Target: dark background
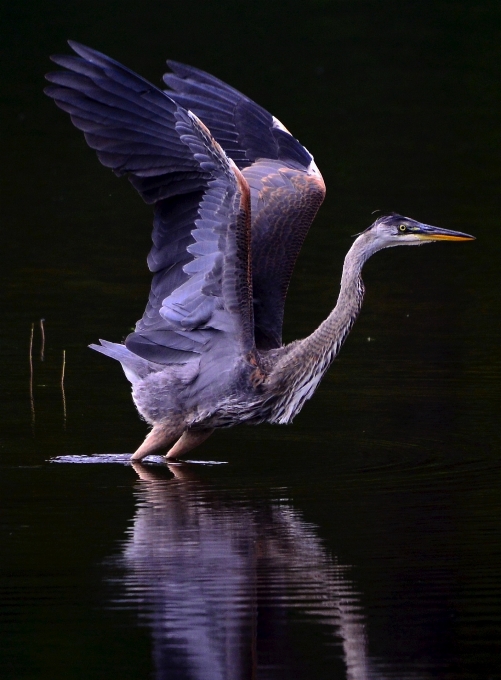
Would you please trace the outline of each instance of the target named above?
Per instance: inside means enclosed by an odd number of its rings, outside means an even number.
[[[201,67],[248,94],[278,117],[313,154],[327,184],[327,197],[299,259],[286,312],[286,341],[309,334],[334,305],[343,258],[355,234],[373,222],[373,210],[397,211],[424,222],[477,235],[477,242],[384,251],[368,263],[364,272],[367,294],[360,320],[314,399],[290,428],[239,428],[215,434],[196,454],[197,459],[229,461],[204,473],[203,481],[222,495],[236,487],[252,503],[267,505],[283,493],[314,527],[329,554],[352,566],[365,613],[371,657],[393,677],[500,677],[500,549],[501,507],[499,455],[500,281],[501,7],[498,2],[404,2],[347,0],[146,2],[26,2],[0,4],[1,238],[0,256],[1,350],[0,434],[4,609],[0,649],[9,678],[147,677],[150,672],[149,629],[138,627],[136,614],[110,611],[107,558],[118,551],[138,502],[135,472],[124,466],[53,466],[45,461],[59,455],[133,451],[144,437],[145,426],[136,415],[121,368],[86,348],[99,337],[120,342],[142,314],[150,283],[144,259],[149,248],[151,213],[128,184],[101,166],[64,113],[42,94],[50,53],[68,53],[68,37],[105,52],[160,86],[166,57]],[[294,634],[298,674],[283,677],[333,677],[333,659],[343,659],[315,636],[317,621],[307,621]],[[34,326],[32,404],[30,400],[29,345],[32,322]],[[45,357],[41,362],[39,320],[45,319]],[[65,404],[59,384],[65,350]]]

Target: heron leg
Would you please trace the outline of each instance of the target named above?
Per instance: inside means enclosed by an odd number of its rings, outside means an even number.
[[[187,453],[196,447],[208,438],[214,430],[213,429],[193,430],[185,430],[182,435],[170,450],[166,454],[166,459],[173,459],[181,456]]]
[[[163,452],[170,445],[182,434],[182,426],[174,427],[167,427],[164,425],[155,425],[146,437],[141,445],[132,456],[130,460],[137,461],[142,459],[146,456],[155,453]]]

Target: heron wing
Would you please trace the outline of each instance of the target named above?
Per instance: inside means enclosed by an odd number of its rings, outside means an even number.
[[[249,184],[251,192],[252,236],[252,258],[255,334],[257,348],[265,350],[279,347],[282,342],[282,327],[286,294],[295,263],[309,228],[325,196],[325,185],[310,153],[286,129],[274,116],[240,92],[204,71],[169,60],[172,73],[164,75],[164,82],[171,88],[166,92],[176,102],[192,111],[208,126],[216,140],[241,169]]]
[[[215,77],[199,69],[173,61],[167,61],[172,73],[165,74],[163,79],[170,89],[166,91],[169,97],[185,108],[194,112],[209,128],[213,136],[221,145],[229,157],[233,159],[240,169],[247,167],[257,160],[263,158],[280,160],[291,163],[302,168],[307,168],[313,160],[311,155],[286,129],[273,115],[242,93]]]
[[[196,115],[185,110],[163,92],[115,61],[91,49],[72,42],[71,46],[78,56],[57,56],[52,59],[66,70],[48,74],[47,78],[53,84],[45,89],[58,106],[69,113],[75,126],[82,130],[89,145],[96,150],[99,160],[118,175],[126,175],[146,202],[155,204],[153,246],[148,258],[149,267],[154,274],[149,301],[144,315],[126,341],[127,348],[139,356],[159,364],[182,363],[195,358],[222,341],[226,352],[248,352],[254,347],[250,247],[250,199],[248,183]]]
[[[265,350],[280,347],[282,343],[282,329],[286,296],[296,260],[311,224],[325,196],[325,186],[320,176],[289,167],[279,161],[261,160],[244,169],[243,173],[250,187],[251,194],[253,297],[256,347]]]

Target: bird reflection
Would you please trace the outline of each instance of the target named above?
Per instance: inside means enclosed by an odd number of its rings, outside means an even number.
[[[340,564],[329,554],[316,534],[316,527],[309,523],[284,499],[274,503],[252,499],[236,490],[220,491],[200,481],[188,466],[169,466],[174,478],[167,479],[165,470],[133,464],[140,479],[137,493],[138,507],[121,559],[125,572],[126,601],[133,601],[152,630],[155,676],[157,680],[177,678],[200,680],[242,680],[246,678],[302,678],[309,659],[331,653],[334,664],[340,664],[341,676],[351,680],[362,680],[381,677],[369,663],[364,619],[359,596],[349,575],[350,567]],[[322,633],[299,643],[291,630],[297,623],[306,620],[322,625]]]

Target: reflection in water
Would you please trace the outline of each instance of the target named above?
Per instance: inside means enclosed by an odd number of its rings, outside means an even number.
[[[349,576],[349,568],[338,564],[329,556],[315,532],[315,527],[305,522],[287,502],[251,504],[248,498],[215,490],[197,481],[187,467],[170,466],[175,478],[166,480],[165,475],[151,467],[135,465],[141,480],[138,495],[139,505],[123,554],[125,570],[126,603],[133,601],[152,630],[155,677],[212,680],[226,679],[304,677],[304,659],[326,654],[326,643],[338,645],[339,652],[332,657],[344,660],[345,670],[340,676],[353,680],[382,677],[370,665],[360,598]],[[326,633],[299,643],[293,641],[291,629],[300,618],[323,624]]]

